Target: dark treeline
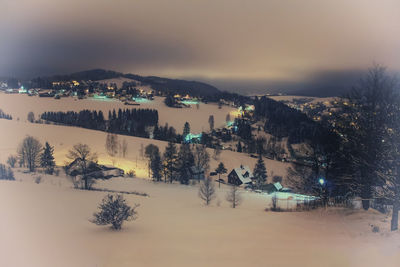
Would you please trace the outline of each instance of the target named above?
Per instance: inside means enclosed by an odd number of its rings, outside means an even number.
[[[305,141],[314,139],[317,135],[321,134],[324,130],[320,124],[307,117],[307,115],[284,104],[263,96],[263,97],[254,99],[255,113],[256,119],[265,119],[266,121],[264,126],[264,130],[278,138],[288,137],[288,142],[292,144],[301,143]]]
[[[83,110],[79,112],[67,111],[69,112],[45,112],[41,115],[41,119],[58,123],[74,126],[97,130],[106,131],[114,133],[143,137],[149,137],[149,133],[145,128],[152,127],[158,128],[158,114],[157,110],[147,109],[127,109],[123,110],[119,109],[117,112],[114,110],[108,114],[108,120],[105,119],[102,111],[98,111]]]
[[[218,102],[222,100],[226,101],[230,101],[234,103],[237,106],[242,106],[246,104],[250,104],[253,102],[251,98],[247,96],[240,95],[236,93],[234,93],[223,91],[224,92],[220,92],[210,95],[206,95],[203,97],[203,101],[208,102]]]
[[[12,120],[12,116],[3,112],[4,111],[0,109],[0,120],[1,118],[4,119]]]

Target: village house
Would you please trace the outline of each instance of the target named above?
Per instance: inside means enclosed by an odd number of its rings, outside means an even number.
[[[242,165],[238,168],[236,168],[231,171],[228,176],[228,183],[236,185],[243,185],[241,184],[250,185],[252,182],[252,180],[254,177],[252,172],[248,166],[244,166]]]

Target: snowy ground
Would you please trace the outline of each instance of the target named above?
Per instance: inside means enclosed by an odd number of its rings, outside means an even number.
[[[105,116],[108,116],[108,111],[113,109],[140,108],[144,108],[157,109],[159,116],[159,125],[163,125],[167,123],[175,128],[180,134],[186,121],[190,123],[191,129],[193,133],[198,133],[202,131],[209,131],[209,127],[208,120],[210,115],[214,115],[215,127],[225,126],[226,115],[236,110],[231,107],[223,106],[219,110],[217,104],[207,104],[201,103],[198,110],[194,104],[191,108],[184,108],[180,109],[167,107],[163,102],[164,98],[155,96],[155,100],[147,103],[141,103],[140,106],[128,106],[116,99],[98,99],[90,98],[79,100],[77,98],[69,97],[58,99],[41,97],[16,94],[6,94],[0,92],[0,108],[6,113],[12,115],[15,120],[26,121],[28,112],[33,111],[37,118],[42,113],[46,111],[79,111],[84,109],[97,110],[102,110]]]
[[[116,232],[105,226],[96,226],[88,221],[106,193],[72,189],[64,176],[52,177],[41,174],[43,183],[35,184],[33,176],[15,171],[17,181],[0,181],[0,209],[3,218],[0,222],[0,266],[196,266],[352,266],[397,266],[400,259],[400,234],[389,234],[385,229],[389,228],[388,218],[372,210],[368,212],[331,209],[300,213],[296,212],[278,213],[264,211],[270,204],[270,197],[254,193],[242,192],[243,203],[233,210],[225,200],[227,188],[223,185],[217,191],[217,198],[208,208],[203,205],[197,195],[198,186],[185,186],[174,184],[154,183],[148,180],[125,178],[117,178],[98,183],[96,187],[119,190],[147,192],[149,196],[124,195],[129,204],[139,203],[139,217],[136,221],[125,223],[121,232]],[[370,224],[380,225],[381,233],[372,233]]]
[[[140,154],[141,145],[156,144],[160,149],[162,154],[167,143],[162,141],[119,135],[119,141],[126,140],[128,144],[128,153],[126,158],[119,157],[111,158],[106,152],[105,146],[106,134],[105,132],[90,130],[76,127],[52,125],[30,123],[21,121],[0,119],[0,162],[5,163],[9,155],[15,154],[20,143],[27,134],[36,137],[43,143],[47,140],[55,149],[55,157],[57,165],[63,166],[67,160],[66,155],[73,145],[80,142],[89,145],[92,150],[97,153],[101,164],[112,165],[113,161],[116,166],[128,171],[134,169],[139,177],[148,177],[147,164],[147,160],[143,159]],[[218,160],[211,159],[210,164],[210,170],[212,171],[218,166],[219,162],[223,162],[229,171],[241,165],[248,165],[252,170],[257,160],[258,159],[251,158],[246,154],[223,150]],[[286,176],[287,168],[290,164],[286,163],[265,159],[266,166],[269,172],[273,172],[276,175]],[[214,150],[208,149],[211,156]]]
[[[326,266],[399,266],[400,256],[400,234],[388,232],[390,218],[375,211],[353,211],[336,208],[322,209],[310,212],[266,212],[271,205],[271,196],[242,191],[243,203],[236,209],[231,209],[225,199],[227,188],[224,184],[217,191],[218,195],[210,207],[204,207],[197,195],[198,187],[175,184],[154,183],[147,179],[117,178],[99,182],[95,187],[113,190],[145,192],[150,196],[124,195],[129,204],[140,203],[138,221],[126,223],[120,233],[88,222],[106,192],[75,190],[62,172],[59,177],[40,174],[27,174],[16,168],[15,173],[17,181],[0,181],[0,266],[144,266]],[[30,98],[23,96],[0,94],[0,108],[16,117],[21,116],[21,121],[0,119],[0,162],[4,163],[9,155],[15,153],[19,143],[28,134],[37,137],[41,142],[48,141],[55,146],[55,156],[58,165],[63,165],[67,151],[78,142],[86,143],[99,154],[100,163],[111,164],[111,159],[105,152],[104,146],[106,134],[102,132],[73,127],[29,123],[25,121],[26,113],[33,109],[36,114],[41,110],[78,110],[83,106],[88,109],[92,102],[85,100],[78,101]],[[155,143],[163,152],[166,142],[119,135],[119,140],[126,139],[128,143],[128,157],[114,159],[116,165],[126,170],[135,169],[138,177],[147,178],[146,162],[139,155],[140,146]],[[224,150],[218,161],[211,160],[211,170],[222,160],[229,170],[241,164],[248,165],[253,168],[256,160],[244,154]],[[166,119],[170,125],[190,118],[196,127],[206,127],[208,116],[202,113],[200,120],[186,114],[191,110],[170,109],[175,115]],[[266,160],[266,165],[269,173],[285,176],[288,163]],[[280,203],[284,209],[290,195],[280,195]],[[95,109],[108,108],[110,104],[93,104]],[[380,226],[380,233],[371,232],[371,224]],[[34,182],[37,176],[42,176],[40,185]]]

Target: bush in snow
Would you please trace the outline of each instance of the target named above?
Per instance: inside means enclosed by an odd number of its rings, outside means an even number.
[[[7,167],[3,164],[0,164],[0,180],[15,180],[13,172],[10,167],[6,168]]]
[[[128,221],[135,220],[137,217],[137,212],[136,210],[139,205],[140,204],[136,204],[132,207],[126,204],[126,200],[124,199],[122,195],[119,194],[115,195],[109,194],[103,198],[102,202],[99,206],[100,211],[93,214],[94,218],[90,221],[98,225],[107,225],[111,224],[111,228],[115,230],[120,230],[123,222]]]
[[[136,174],[134,170],[130,170],[127,172],[127,176],[131,178],[133,178],[137,175]]]
[[[40,184],[42,179],[42,177],[40,176],[36,176],[34,179],[34,180],[36,184]]]
[[[14,168],[17,161],[17,157],[13,155],[10,155],[7,160],[7,163],[11,166],[9,167]]]

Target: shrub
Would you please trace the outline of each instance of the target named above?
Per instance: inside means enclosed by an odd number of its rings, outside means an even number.
[[[38,176],[34,178],[34,180],[36,184],[40,184],[41,182],[42,177],[40,176]]]
[[[10,167],[6,168],[6,166],[4,164],[0,164],[0,180],[15,180],[13,171],[12,171]]]
[[[134,170],[130,170],[127,172],[127,176],[131,178],[133,178],[137,175],[136,174]]]
[[[94,218],[90,221],[98,225],[107,225],[111,224],[111,228],[115,230],[120,230],[123,222],[128,221],[135,220],[137,217],[137,212],[136,210],[139,204],[135,204],[133,208],[127,205],[125,200],[122,195],[118,194],[115,195],[109,194],[103,198],[102,202],[99,206],[100,211],[93,214]]]
[[[14,168],[17,161],[17,157],[13,155],[10,155],[7,160],[7,163],[11,166],[9,167]]]
[[[373,233],[377,233],[381,231],[380,230],[379,226],[376,226],[372,225],[372,231]]]

